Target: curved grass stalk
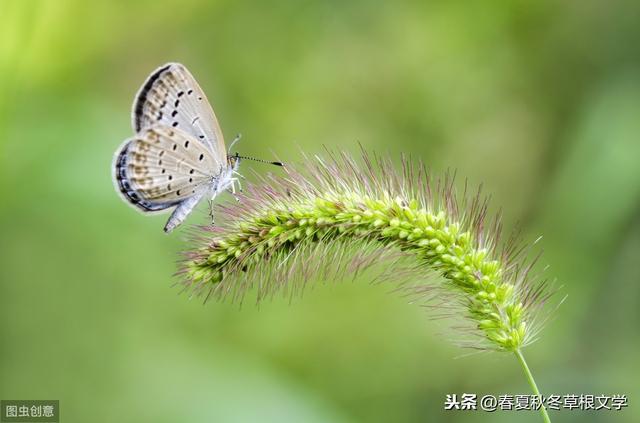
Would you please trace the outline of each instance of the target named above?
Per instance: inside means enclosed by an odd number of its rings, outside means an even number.
[[[362,166],[345,153],[326,161],[320,158],[307,159],[303,166],[304,173],[288,167],[284,177],[269,176],[250,188],[240,203],[219,206],[229,220],[221,226],[201,228],[195,235],[196,248],[188,252],[181,271],[184,287],[195,294],[239,300],[252,288],[257,288],[259,300],[280,291],[294,295],[301,292],[312,277],[340,278],[379,266],[379,279],[396,281],[401,289],[446,315],[463,316],[466,339],[460,343],[471,348],[512,352],[521,357],[520,349],[533,342],[544,321],[540,312],[551,294],[548,284],[530,273],[537,258],[528,259],[528,249],[517,245],[515,236],[500,244],[500,216],[487,223],[487,201],[478,193],[457,195],[452,176],[434,180],[422,164],[403,159],[401,173],[396,172],[389,160],[362,155]],[[427,274],[439,276],[437,282],[426,278]]]

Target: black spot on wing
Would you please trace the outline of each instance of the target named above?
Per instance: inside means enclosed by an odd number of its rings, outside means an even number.
[[[171,67],[171,65],[167,65],[159,69],[148,77],[140,91],[136,99],[134,109],[134,122],[135,130],[140,132],[141,128],[141,122],[143,114],[144,105],[147,100],[148,93],[156,82],[161,76],[161,75]]]
[[[178,203],[177,201],[167,202],[153,202],[143,199],[139,193],[132,188],[129,182],[129,177],[127,173],[127,167],[128,163],[127,159],[131,142],[128,142],[122,149],[118,155],[115,165],[115,172],[118,188],[125,198],[133,205],[144,211],[157,211],[169,208],[174,206]]]

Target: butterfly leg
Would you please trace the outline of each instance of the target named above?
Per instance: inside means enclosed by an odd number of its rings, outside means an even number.
[[[227,189],[228,192],[232,195],[233,195],[234,199],[238,202],[240,202],[240,199],[232,189]]]
[[[214,218],[214,202],[213,198],[208,200],[209,210],[209,216],[211,220],[211,224],[213,225],[215,223]]]
[[[232,178],[230,184],[229,188],[227,188],[227,191],[234,196],[234,197],[237,202],[240,202],[240,200],[238,196],[236,196],[236,191],[235,184],[237,183],[240,187],[240,191],[242,191],[240,183],[237,178]]]
[[[245,177],[236,171],[234,169],[233,174],[238,176],[239,178],[232,179],[237,183],[239,188],[239,192],[243,192],[242,183],[241,185],[240,178],[244,179],[246,179]]]

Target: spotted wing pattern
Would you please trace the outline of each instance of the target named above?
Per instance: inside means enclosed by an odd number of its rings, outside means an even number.
[[[196,196],[201,197],[211,182],[222,171],[213,155],[205,145],[199,142],[191,135],[177,128],[161,126],[151,126],[143,130],[122,145],[115,158],[115,181],[119,190],[128,202],[145,212],[160,211],[177,205]]]
[[[139,91],[134,101],[132,117],[134,130],[138,132],[151,126],[161,124],[172,128],[179,129],[191,135],[209,149],[218,168],[226,163],[226,151],[223,136],[216,117],[211,106],[204,93],[192,75],[181,63],[169,63],[155,70],[147,79]]]

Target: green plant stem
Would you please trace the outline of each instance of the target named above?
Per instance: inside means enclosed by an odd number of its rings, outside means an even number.
[[[545,423],[550,423],[550,419],[546,409],[544,406],[541,395],[531,372],[520,349],[515,349],[514,353],[518,359],[524,371],[531,388],[540,401],[541,405],[540,412],[542,416]]]

